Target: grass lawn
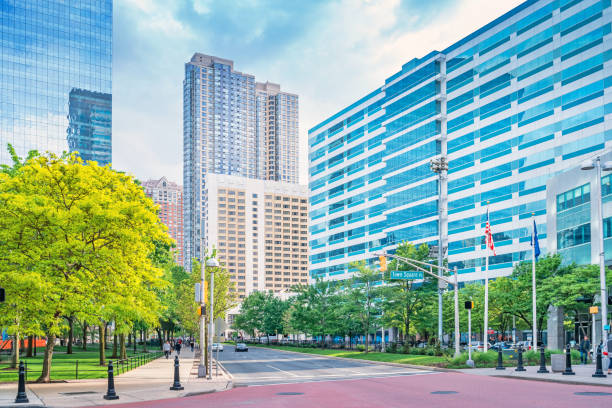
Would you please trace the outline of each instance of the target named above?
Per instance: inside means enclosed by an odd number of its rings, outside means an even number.
[[[99,359],[99,352],[98,345],[88,345],[88,350],[84,351],[79,347],[73,347],[73,354],[66,354],[66,347],[57,346],[54,348],[53,359],[51,366],[51,380],[77,379],[77,365],[78,367],[78,379],[105,378],[107,375],[107,367],[98,365]],[[36,357],[26,358],[24,352],[21,356],[21,361],[27,362],[28,371],[27,376],[27,381],[35,381],[41,373],[44,353],[44,348],[38,348]],[[10,356],[2,355],[0,362],[0,382],[18,381],[18,371],[10,368]],[[130,369],[130,365],[118,365],[114,361],[115,369],[115,375]],[[106,350],[107,363],[111,359],[112,348]],[[129,358],[134,356],[133,349],[130,348],[126,350]],[[148,347],[149,351],[160,351],[155,347]],[[135,368],[136,362],[132,362],[132,368]],[[138,351],[143,351],[141,346]]]
[[[449,360],[445,357],[439,356],[416,355],[406,354],[387,353],[373,352],[366,353],[359,351],[335,350],[311,348],[305,348],[271,345],[266,345],[266,347],[282,350],[321,355],[336,357],[340,357],[374,361],[430,366],[445,367]]]

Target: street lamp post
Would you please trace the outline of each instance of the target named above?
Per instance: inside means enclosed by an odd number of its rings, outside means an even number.
[[[441,156],[438,158],[430,160],[430,167],[433,172],[437,174],[439,178],[438,183],[438,212],[439,210],[438,227],[439,236],[438,241],[438,265],[442,267],[443,257],[443,225],[445,206],[445,199],[443,199],[444,190],[443,185],[446,181],[448,168],[448,162],[445,156]],[[442,297],[443,289],[440,283],[445,283],[438,279],[438,340],[441,345],[443,333],[443,326],[442,322],[443,318],[442,307],[443,302]],[[442,274],[442,269],[439,269],[439,273]]]
[[[606,341],[608,337],[607,322],[607,291],[605,269],[605,261],[604,257],[605,253],[604,244],[604,233],[602,200],[603,196],[601,179],[602,175],[602,165],[600,156],[596,156],[595,160],[591,159],[584,161],[581,165],[581,170],[591,170],[595,168],[597,170],[596,175],[597,177],[596,184],[599,190],[599,194],[597,198],[597,219],[600,223],[599,237],[599,244],[600,287],[601,306],[602,326],[602,337],[603,341]],[[603,171],[612,171],[612,162],[605,162],[603,165]]]
[[[201,312],[200,319],[200,359],[198,367],[198,378],[202,378],[206,377],[208,372],[208,378],[210,378],[211,373],[210,368],[205,359],[205,354],[204,350],[206,335],[205,329],[206,323],[206,314]],[[209,258],[206,262],[202,262],[201,267],[201,284],[200,307],[204,310],[206,301],[205,296],[206,293],[205,276],[206,267],[213,268],[220,266],[218,262],[215,258]],[[212,294],[213,290],[213,283],[214,269],[211,269],[211,298],[210,307],[208,311],[210,315],[212,314],[213,300]],[[209,340],[210,349],[208,355],[210,357],[211,348]],[[210,326],[209,328],[209,335],[210,333]]]
[[[210,298],[208,316],[209,320],[208,341],[208,369],[208,379],[211,380],[212,378],[212,348],[214,316],[214,276],[215,268],[219,267],[219,262],[214,258],[209,258],[206,262],[206,266],[210,268]]]

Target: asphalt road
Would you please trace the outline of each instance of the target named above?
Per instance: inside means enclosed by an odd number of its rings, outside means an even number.
[[[249,352],[235,352],[233,346],[225,345],[224,352],[219,352],[219,361],[232,375],[235,384],[248,386],[278,384],[356,379],[422,375],[433,375],[438,373],[431,371],[366,363],[358,360],[341,360],[307,354],[288,352],[256,347],[249,347]]]

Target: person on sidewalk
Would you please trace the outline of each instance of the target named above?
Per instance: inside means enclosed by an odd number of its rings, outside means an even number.
[[[589,352],[591,348],[591,345],[587,335],[585,335],[583,340],[580,343],[579,349],[580,353],[580,359],[582,364],[587,364]]]
[[[175,344],[175,350],[178,356],[179,355],[180,355],[181,348],[182,346],[180,341]]]
[[[166,359],[168,359],[171,351],[171,347],[169,342],[167,341],[166,341],[163,346],[163,349]]]
[[[190,343],[191,352],[195,351],[194,350],[194,346],[195,344],[193,340],[191,340]]]
[[[608,357],[608,372],[607,370],[608,375],[612,375],[612,359],[610,355],[610,353],[612,350],[612,337],[609,337],[606,343],[604,344],[603,345],[603,349],[602,353],[603,357]]]

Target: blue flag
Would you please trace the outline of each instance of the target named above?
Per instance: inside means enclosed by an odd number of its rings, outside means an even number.
[[[532,240],[531,245],[534,246],[534,252],[536,260],[537,260],[541,252],[540,250],[538,237],[536,223],[534,218],[533,223],[533,227]]]

